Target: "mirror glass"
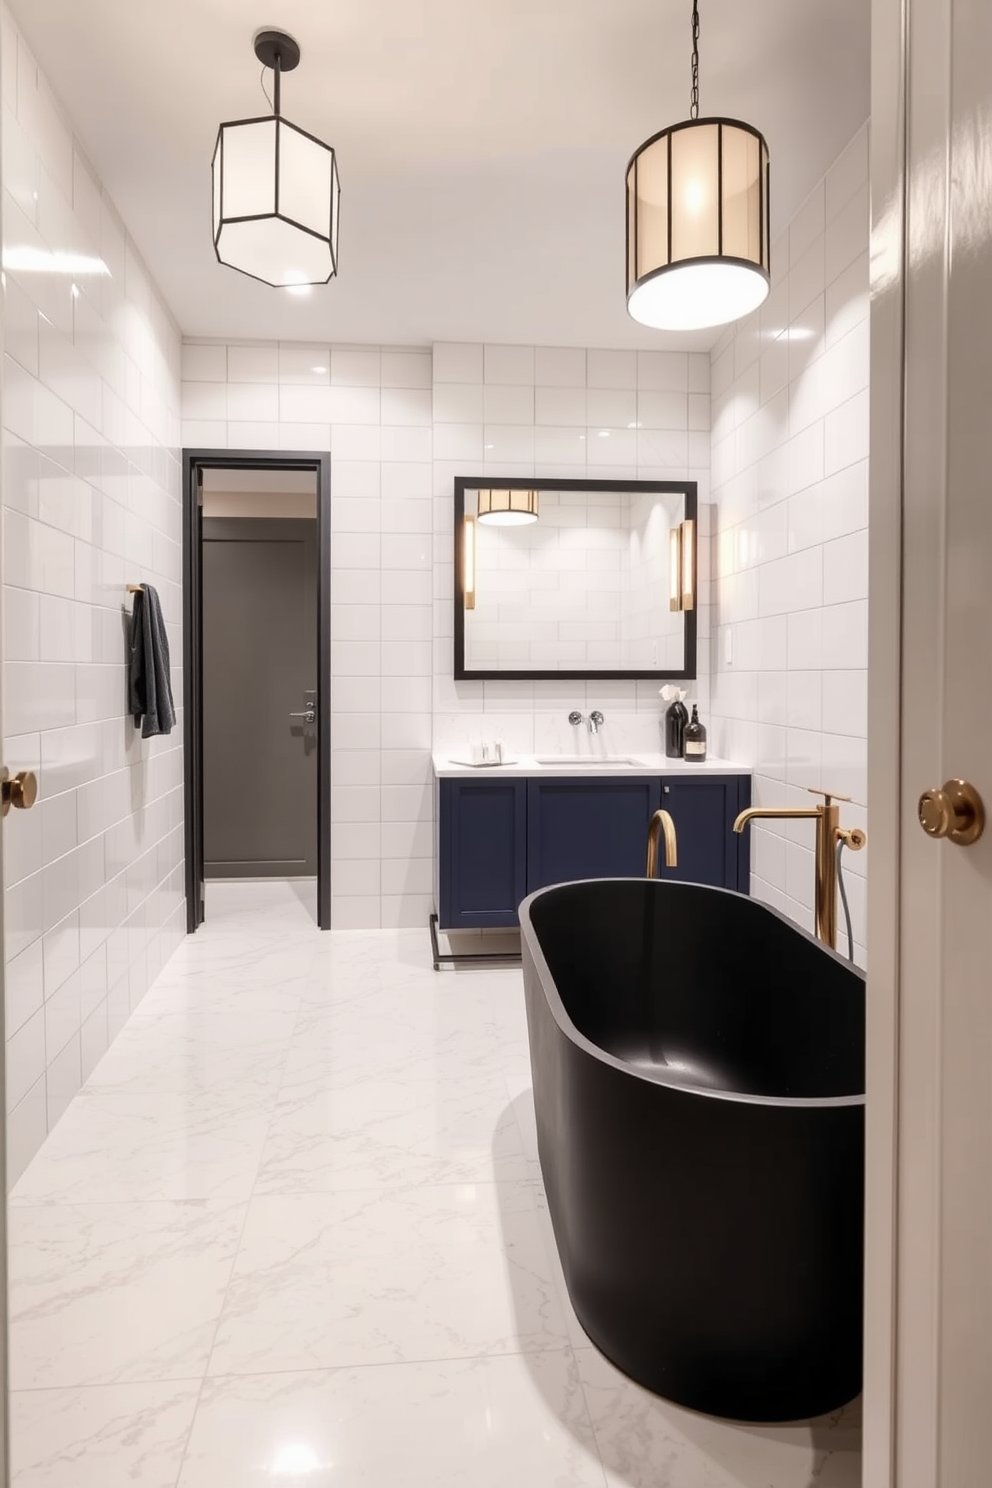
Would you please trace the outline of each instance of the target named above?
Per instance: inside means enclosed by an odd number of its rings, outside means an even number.
[[[684,538],[686,519],[694,524],[696,499],[694,483],[626,482],[502,482],[493,477],[474,486],[465,480],[456,494],[456,677],[694,676],[694,609],[671,607],[685,582],[694,605],[694,529]],[[690,627],[693,655],[687,655]]]

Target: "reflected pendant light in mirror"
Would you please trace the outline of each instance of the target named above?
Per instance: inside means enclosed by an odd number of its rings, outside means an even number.
[[[262,29],[254,38],[255,55],[274,74],[273,115],[221,124],[213,158],[213,243],[219,262],[267,284],[292,290],[329,282],[337,273],[340,187],[335,150],[287,120],[281,115],[281,76],[297,67],[301,50],[293,38],[282,32]]]
[[[478,522],[493,526],[517,526],[535,522],[539,516],[538,494],[536,490],[480,489],[478,493]]]
[[[721,325],[752,313],[769,294],[769,165],[767,144],[759,131],[739,120],[698,117],[699,14],[696,0],[692,12],[692,82],[690,118],[651,137],[634,153],[627,168],[627,308],[634,320],[656,329],[689,330]]]

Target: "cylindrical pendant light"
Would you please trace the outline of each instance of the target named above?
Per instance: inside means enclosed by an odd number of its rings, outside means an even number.
[[[765,300],[770,286],[769,231],[769,162],[766,141],[754,127],[733,119],[698,118],[698,4],[693,0],[692,98],[689,119],[659,132],[644,143],[631,158],[627,171],[627,307],[633,319],[657,329],[688,330],[720,325],[749,314]]]
[[[539,514],[538,494],[536,490],[482,489],[478,493],[478,521],[490,525],[523,525],[537,521]]]
[[[279,31],[260,31],[253,40],[256,57],[274,72],[273,115],[221,124],[213,158],[213,241],[218,261],[272,286],[290,288],[326,283],[337,274],[340,187],[335,150],[281,116],[281,75],[299,65],[300,48],[292,38]]]

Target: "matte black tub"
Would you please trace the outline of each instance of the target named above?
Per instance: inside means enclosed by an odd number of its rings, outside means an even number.
[[[724,890],[659,881],[614,879],[574,883],[541,890],[521,905],[524,977],[540,1158],[556,1240],[573,1306],[589,1338],[626,1374],[660,1395],[701,1412],[748,1421],[789,1421],[817,1416],[851,1401],[861,1388],[862,1348],[864,981],[862,974],[762,903]]]

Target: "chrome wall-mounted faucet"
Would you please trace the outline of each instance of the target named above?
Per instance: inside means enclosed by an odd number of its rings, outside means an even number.
[[[588,722],[589,730],[592,735],[597,734],[599,727],[605,722],[603,713],[599,710],[595,710],[589,715]]]

